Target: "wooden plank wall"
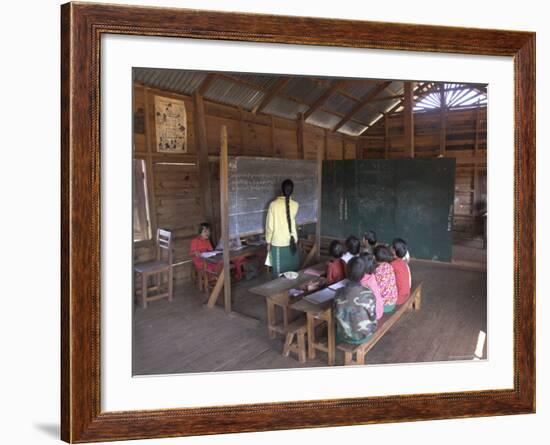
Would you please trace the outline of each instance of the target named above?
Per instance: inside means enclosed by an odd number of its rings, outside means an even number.
[[[150,183],[149,198],[153,231],[158,227],[172,230],[175,236],[174,268],[175,286],[179,285],[189,280],[191,269],[189,254],[190,241],[197,233],[198,224],[204,219],[199,182],[194,102],[192,97],[135,84],[134,89],[134,157],[146,160]],[[263,115],[256,115],[234,107],[204,101],[206,131],[211,179],[214,226],[219,228],[219,161],[220,127],[227,126],[229,155],[277,157],[292,159],[316,159],[317,150],[322,150],[324,159],[339,159],[398,158],[411,156],[404,144],[403,114],[396,114],[380,121],[359,138],[352,138],[307,124],[303,124],[303,134],[299,138],[297,121]],[[460,236],[471,237],[479,229],[474,198],[481,201],[486,195],[486,165],[484,161],[486,150],[486,110],[482,107],[479,112],[475,110],[447,111],[444,156],[457,157],[454,229]],[[185,101],[187,115],[188,147],[186,155],[155,153],[154,98],[155,94]],[[441,114],[437,111],[414,114],[415,137],[415,157],[435,157],[441,155]],[[138,262],[153,259],[153,242],[135,244],[134,259]],[[387,119],[388,129],[383,125]],[[476,124],[478,129],[476,142]]]
[[[147,171],[151,184],[149,199],[154,232],[156,226],[173,231],[175,237],[174,246],[174,278],[176,287],[189,280],[191,269],[189,254],[190,241],[197,233],[198,224],[204,219],[199,182],[194,104],[193,97],[136,85],[134,89],[134,157],[147,160]],[[307,124],[303,124],[303,154],[299,147],[296,121],[262,115],[256,115],[237,108],[205,101],[205,122],[211,179],[214,226],[220,228],[219,199],[219,173],[220,127],[225,124],[228,134],[228,150],[230,156],[244,155],[249,156],[279,157],[293,159],[316,159],[318,149],[329,159],[355,159],[357,152],[357,140],[338,134],[332,134],[318,127]],[[176,98],[185,102],[187,117],[188,147],[186,155],[155,153],[154,95]],[[138,262],[150,260],[154,256],[153,242],[145,242],[134,245],[134,260]],[[216,242],[219,234],[214,235]]]
[[[457,158],[455,186],[454,231],[456,236],[462,238],[471,238],[478,235],[480,230],[479,209],[486,203],[486,162],[487,134],[486,107],[478,109],[456,110],[447,110],[445,114],[446,124],[442,130],[442,117],[439,110],[414,114],[414,132],[415,157],[434,157],[441,156]],[[404,120],[401,112],[387,117],[388,126],[385,128],[385,119],[381,119],[360,138],[358,144],[358,158],[382,158],[393,159],[410,157],[410,149],[404,145]],[[444,147],[440,146],[443,137]]]

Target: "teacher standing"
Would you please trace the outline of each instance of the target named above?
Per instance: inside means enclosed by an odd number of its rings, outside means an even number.
[[[289,179],[285,179],[281,184],[282,196],[278,197],[270,203],[267,214],[266,223],[266,240],[268,249],[268,253],[271,257],[272,274],[276,277],[285,272],[290,271],[297,271],[299,267],[299,255],[297,249],[296,215],[297,215],[299,204],[291,198],[295,184]]]

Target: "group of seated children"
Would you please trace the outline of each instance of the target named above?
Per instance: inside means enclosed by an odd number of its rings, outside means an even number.
[[[331,257],[327,265],[327,284],[329,285],[347,278],[349,283],[344,287],[337,290],[334,300],[334,310],[336,325],[337,341],[358,344],[369,340],[376,329],[378,320],[386,313],[394,311],[396,306],[405,303],[410,295],[411,285],[411,275],[408,263],[409,256],[406,242],[399,238],[394,239],[391,246],[377,243],[376,235],[372,230],[364,235],[362,242],[355,236],[348,237],[345,242],[345,247],[337,240],[332,241],[329,248]]]

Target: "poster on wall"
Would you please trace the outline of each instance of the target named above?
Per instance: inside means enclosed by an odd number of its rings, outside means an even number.
[[[183,101],[173,99],[159,96],[155,96],[155,116],[156,142],[157,152],[170,153],[187,153],[187,122],[185,105]]]

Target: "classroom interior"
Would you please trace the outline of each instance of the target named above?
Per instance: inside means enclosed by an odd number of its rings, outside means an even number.
[[[361,237],[363,228],[374,224],[338,224],[341,204],[334,202],[332,212],[327,187],[328,174],[341,164],[357,170],[383,161],[391,167],[396,160],[404,171],[417,169],[415,162],[448,160],[452,164],[451,195],[443,231],[448,233],[447,254],[418,257],[411,248],[410,271],[420,297],[383,326],[383,331],[361,360],[367,365],[487,359],[487,277],[486,266],[487,168],[487,86],[461,83],[192,71],[149,68],[133,68],[133,320],[132,375],[150,375],[318,367],[349,364],[346,350],[330,345],[330,325],[313,314],[311,324],[319,349],[300,346],[299,333],[307,332],[302,323],[289,341],[289,330],[295,320],[309,322],[300,311],[272,306],[265,291],[274,280],[265,264],[264,232],[245,230],[237,236],[244,249],[221,255],[214,273],[197,272],[189,250],[202,222],[209,222],[213,247],[232,233],[228,192],[231,170],[230,161],[241,157],[265,160],[266,171],[277,160],[284,160],[289,170],[308,160],[317,174],[312,199],[318,218],[298,225],[301,271],[313,268],[322,269],[328,257],[328,242],[351,235]],[[159,106],[179,106],[184,110],[181,127],[183,149],[159,148],[161,129],[158,122]],[[309,324],[305,343],[312,343]],[[351,220],[362,218],[350,210]],[[407,230],[414,230],[415,220],[411,220]],[[392,237],[405,237],[401,232]]]

